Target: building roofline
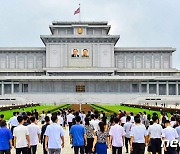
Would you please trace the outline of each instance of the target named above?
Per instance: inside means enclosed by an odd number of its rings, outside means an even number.
[[[79,22],[75,21],[53,21],[52,24],[55,25],[74,25],[72,24],[78,25],[82,25],[86,24],[91,25],[108,25],[108,21],[79,21],[81,22],[77,21]]]
[[[44,47],[0,47],[0,52],[5,51],[46,51],[46,48]]]
[[[115,52],[123,52],[121,51],[126,52],[127,51],[134,52],[132,51],[143,52],[147,52],[145,51],[150,52],[148,51],[153,52],[162,51],[167,52],[171,52],[169,51],[173,52],[176,51],[176,48],[168,47],[115,47]]]

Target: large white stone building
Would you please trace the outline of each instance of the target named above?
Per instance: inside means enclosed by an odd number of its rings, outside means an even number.
[[[111,27],[107,22],[54,22],[50,25],[51,35],[42,35],[41,38],[46,47],[25,48],[0,48],[0,103],[3,104],[6,102],[10,104],[15,103],[37,102],[44,103],[129,103],[143,103],[147,102],[152,103],[170,103],[172,104],[179,103],[180,93],[180,74],[179,70],[172,68],[172,54],[176,49],[171,47],[153,48],[128,48],[116,47],[116,44],[120,37],[119,35],[109,35],[109,31]]]

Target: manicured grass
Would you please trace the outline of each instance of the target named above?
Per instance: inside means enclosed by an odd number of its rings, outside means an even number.
[[[145,110],[146,113],[152,115],[155,111],[160,117],[160,111],[156,111],[152,110],[144,109],[131,107],[118,105],[94,105],[96,106],[92,105],[93,108],[98,110],[99,111],[103,111],[103,107],[104,109],[104,111],[109,114],[108,111],[108,109],[110,113],[114,113],[112,112],[118,113],[119,111],[120,110],[128,112],[134,112],[132,113],[136,114],[140,112],[142,112],[142,114]]]
[[[30,107],[24,108],[25,112],[31,111],[29,112],[31,112],[35,109],[40,113],[43,111],[47,112],[48,111],[54,110],[55,108],[55,110],[62,107],[63,106],[65,105],[60,104],[62,105],[55,105],[57,106],[53,105],[45,105]],[[5,120],[9,120],[12,116],[13,112],[20,112],[21,113],[22,112],[22,108],[20,109],[16,109],[4,111],[1,111],[0,114],[4,114],[5,116]]]

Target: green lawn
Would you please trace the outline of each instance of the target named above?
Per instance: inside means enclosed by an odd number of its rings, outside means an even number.
[[[57,106],[53,105],[43,105],[34,107],[30,107],[24,108],[25,112],[31,111],[30,112],[35,109],[38,109],[36,110],[40,113],[44,110],[46,112],[50,110],[56,109],[55,110],[58,108],[60,108],[65,105],[60,104],[62,105],[55,105]],[[1,111],[0,114],[4,114],[5,115],[5,119],[7,120],[11,119],[9,118],[12,117],[13,112],[18,112],[19,110],[20,114],[22,112],[22,108],[20,109],[16,109],[4,111]]]
[[[146,113],[151,115],[155,112],[159,115],[160,115],[160,111],[156,111],[152,110],[144,109],[131,107],[118,105],[100,105],[96,106],[98,105],[94,106],[92,104],[92,107],[100,111],[104,109],[103,108],[108,110],[110,110],[111,114],[113,112],[118,113],[119,111],[120,110],[128,112],[133,112],[135,114],[140,113],[138,112],[142,112],[142,114],[145,110]],[[102,108],[98,108],[98,106],[101,107],[102,107]]]

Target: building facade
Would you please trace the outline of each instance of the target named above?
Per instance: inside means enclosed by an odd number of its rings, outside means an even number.
[[[107,22],[54,22],[50,25],[51,35],[42,35],[41,39],[46,47],[26,48],[0,48],[0,103],[26,103],[30,102],[49,103],[112,103],[116,104],[123,103],[155,103],[178,104],[180,96],[180,74],[179,70],[172,68],[172,53],[177,50],[171,47],[153,48],[134,48],[116,47],[116,44],[120,37],[119,35],[110,35],[109,31],[111,27]]]

